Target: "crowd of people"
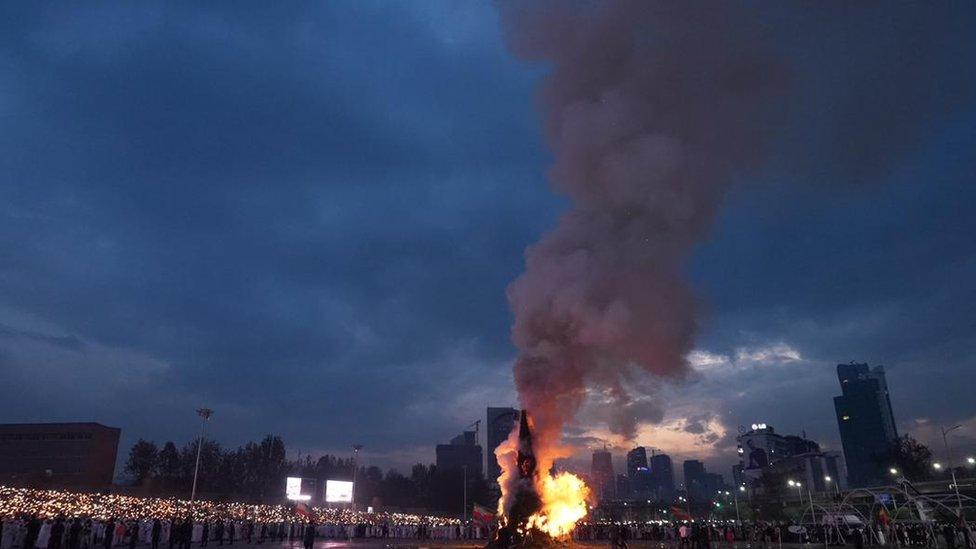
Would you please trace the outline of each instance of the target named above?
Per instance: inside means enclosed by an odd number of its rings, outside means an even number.
[[[658,521],[620,523],[605,521],[597,524],[582,523],[577,528],[573,538],[580,540],[607,540],[614,546],[625,547],[628,541],[652,541],[664,546],[686,549],[709,549],[713,547],[736,547],[743,543],[750,547],[771,548],[787,543],[821,546],[849,545],[858,548],[869,546],[945,548],[950,549],[976,549],[976,539],[972,526],[964,522],[876,522],[870,525],[807,525],[803,526],[774,522],[756,522],[738,523],[731,521],[710,521],[680,522]]]
[[[455,539],[464,535],[481,535],[454,518],[391,512],[363,512],[345,508],[277,505],[263,505],[124,496],[120,495],[4,487],[0,485],[0,549],[109,549],[115,547],[150,545],[152,549],[187,549],[192,543],[201,546],[246,543],[260,544],[272,541],[301,541],[307,544],[318,537],[340,539],[368,537],[434,539]]]
[[[155,498],[4,487],[0,485],[0,549],[109,549],[149,545],[150,549],[189,549],[191,545],[260,544],[275,542],[301,543],[309,549],[316,539],[386,538],[391,539],[483,540],[491,536],[491,526],[449,517],[389,512],[362,512],[346,508],[251,504]],[[618,547],[626,547],[628,541],[653,542],[676,549],[711,549],[712,545],[734,548],[744,541],[747,546],[767,548],[785,543],[836,545],[976,549],[972,527],[965,523],[898,522],[878,521],[870,525],[802,526],[770,522],[741,523],[730,521],[671,521],[621,522],[603,520],[578,524],[572,538],[583,541],[607,541]]]

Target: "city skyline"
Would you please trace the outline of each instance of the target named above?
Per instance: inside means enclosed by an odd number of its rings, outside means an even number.
[[[511,341],[513,320],[506,291],[527,267],[524,253],[573,206],[566,190],[548,185],[554,156],[537,98],[550,69],[506,41],[506,24],[493,5],[403,2],[382,6],[353,2],[309,7],[207,7],[137,4],[114,6],[8,4],[0,8],[0,57],[7,69],[0,85],[0,113],[8,130],[0,140],[0,396],[8,422],[96,422],[122,429],[121,454],[139,438],[183,443],[198,436],[198,407],[213,408],[206,435],[230,447],[274,433],[286,440],[290,454],[350,455],[359,443],[363,463],[401,469],[435,460],[435,447],[484,417],[487,406],[520,406],[511,368],[520,354]],[[586,401],[564,440],[580,450],[570,463],[585,472],[592,449],[610,443],[617,472],[633,446],[658,447],[679,465],[694,458],[728,478],[740,426],[764,421],[784,433],[806,433],[826,449],[842,450],[834,407],[837,363],[884,365],[898,433],[908,433],[941,453],[941,426],[963,425],[950,436],[960,452],[976,452],[976,413],[969,399],[976,339],[976,229],[973,151],[976,138],[976,48],[969,36],[975,10],[898,5],[878,16],[868,8],[773,6],[752,16],[770,33],[751,45],[770,52],[768,139],[748,170],[736,176],[679,266],[697,311],[683,319],[697,330],[682,379],[632,376],[627,414],[620,414],[611,387],[587,386]],[[637,437],[625,442],[610,427],[634,420]],[[907,61],[900,44],[920,44]]]

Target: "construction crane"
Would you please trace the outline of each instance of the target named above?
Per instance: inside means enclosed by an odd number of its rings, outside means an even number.
[[[481,421],[480,419],[472,423],[467,426],[466,429],[473,427],[474,427],[475,437],[475,444],[479,444],[479,439],[478,437]]]

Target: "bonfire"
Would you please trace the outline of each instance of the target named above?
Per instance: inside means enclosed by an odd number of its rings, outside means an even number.
[[[587,502],[589,490],[580,478],[568,472],[561,472],[554,476],[549,473],[553,463],[552,455],[546,453],[547,448],[535,448],[530,419],[527,412],[523,410],[517,427],[506,441],[495,451],[503,470],[498,482],[502,492],[498,507],[499,526],[487,547],[541,547],[569,540],[577,522],[587,515]]]

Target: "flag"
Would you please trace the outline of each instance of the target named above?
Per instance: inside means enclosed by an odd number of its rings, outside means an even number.
[[[676,520],[684,520],[689,521],[693,520],[690,514],[684,510],[676,506],[671,506],[671,512],[673,516]]]
[[[299,503],[295,505],[294,510],[295,513],[303,517],[307,520],[311,520],[311,514],[309,509],[307,505],[303,503]]]
[[[495,515],[487,508],[476,503],[473,505],[472,516],[474,521],[487,525],[494,521]]]

